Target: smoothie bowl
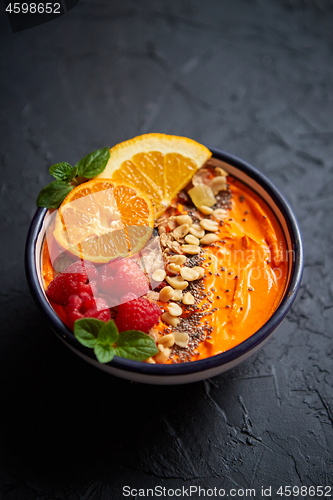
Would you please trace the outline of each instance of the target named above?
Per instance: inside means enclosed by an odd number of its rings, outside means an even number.
[[[60,183],[61,199],[46,203],[41,192],[42,204],[51,208],[38,208],[29,231],[26,247],[26,274],[33,297],[56,335],[82,358],[101,369],[122,378],[150,384],[180,384],[206,379],[233,368],[261,347],[288,313],[300,285],[303,266],[303,249],[297,221],[287,202],[272,183],[252,166],[229,154],[214,148],[210,150],[187,139],[159,134],[148,134],[113,147],[96,175],[87,175],[88,167],[96,174],[86,157],[71,172],[69,164],[57,164],[53,170],[67,176],[68,189]],[[86,176],[74,176],[84,164]]]

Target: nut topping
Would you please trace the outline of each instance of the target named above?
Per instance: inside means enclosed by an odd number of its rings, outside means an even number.
[[[219,236],[215,235],[217,234],[210,233],[208,234],[206,234],[202,239],[201,237],[200,243],[206,245],[208,245],[215,242],[219,240]]]
[[[175,217],[176,220],[179,225],[188,224],[189,226],[192,225],[192,218],[188,215],[180,215]]]
[[[195,301],[194,298],[194,297],[190,292],[186,292],[188,293],[185,293],[182,300],[183,304],[188,305],[193,305]]]
[[[191,234],[189,234],[185,236],[185,242],[191,245],[197,245],[197,247],[200,243],[199,239],[193,235]]]
[[[217,222],[210,219],[202,219],[200,222],[201,227],[206,230],[209,231],[214,231],[212,232],[218,231],[218,229],[219,227]]]
[[[163,322],[171,326],[175,327],[179,324],[180,320],[177,317],[173,316],[168,312],[162,314],[161,318]]]
[[[183,224],[174,229],[174,230],[172,234],[175,238],[183,238],[189,231],[189,224]]]
[[[172,277],[168,276],[167,275],[166,280],[174,289],[180,290],[184,290],[188,285],[188,282],[183,280],[184,279],[180,276]]]
[[[199,273],[195,270],[193,268],[183,267],[180,271],[181,275],[185,280],[189,281],[193,281],[199,278]]]
[[[182,251],[187,254],[195,255],[199,253],[200,253],[201,250],[199,246],[195,245],[182,245]]]
[[[182,309],[178,304],[171,302],[167,307],[168,310],[170,315],[175,317],[183,315],[182,314]]]
[[[183,348],[187,347],[189,340],[189,335],[185,332],[180,332],[176,331],[178,332],[174,332],[174,343]]]
[[[205,235],[205,232],[203,228],[198,224],[193,224],[189,229],[189,233],[196,237],[200,239],[201,238]]]
[[[152,279],[157,282],[160,282],[164,280],[166,276],[166,273],[164,269],[157,269],[152,275]]]

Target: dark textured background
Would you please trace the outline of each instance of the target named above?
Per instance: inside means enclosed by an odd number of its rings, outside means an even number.
[[[251,487],[289,485],[321,485],[333,483],[332,323],[333,319],[332,225],[333,155],[333,9],[331,0],[140,0],[111,1],[81,0],[77,7],[60,19],[14,35],[1,5],[0,54],[1,267],[0,392],[0,498],[7,500],[86,499],[101,500],[122,498],[122,485],[137,487],[161,485],[169,488],[191,484],[206,487]],[[294,209],[301,225],[305,247],[305,268],[302,287],[292,311],[265,348],[234,371],[204,382],[178,387],[151,387],[122,381],[96,370],[74,355],[51,332],[31,298],[24,275],[23,261],[25,240],[39,190],[51,180],[47,167],[58,161],[74,162],[91,150],[151,131],[185,135],[233,153],[256,165],[282,190]]]

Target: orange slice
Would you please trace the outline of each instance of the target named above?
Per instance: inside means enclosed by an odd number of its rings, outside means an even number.
[[[172,199],[186,186],[196,171],[210,158],[212,153],[204,146],[188,138],[155,133],[139,136],[114,146],[110,151],[110,159],[104,171],[99,177],[109,178],[119,182],[125,182],[137,187],[153,201],[156,217],[160,216],[171,203]]]
[[[56,217],[54,235],[57,242],[64,248],[82,259],[100,263],[105,263],[117,257],[126,257],[134,254],[143,248],[152,234],[154,223],[154,211],[152,203],[147,196],[138,189],[122,182],[111,181],[110,179],[93,179],[74,188],[67,196],[58,210]]]

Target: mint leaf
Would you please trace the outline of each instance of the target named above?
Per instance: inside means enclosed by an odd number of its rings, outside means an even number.
[[[90,178],[94,177],[103,172],[110,157],[110,152],[108,147],[104,147],[91,153],[87,155],[76,164],[77,172],[80,177]]]
[[[97,358],[100,363],[106,363],[110,362],[113,358],[115,353],[115,349],[110,345],[106,345],[98,343],[94,346],[94,352]]]
[[[99,344],[104,345],[111,345],[115,343],[118,339],[119,335],[118,334],[118,330],[113,320],[111,320],[106,323],[103,324],[98,333],[98,335],[97,340]]]
[[[58,180],[61,180],[66,182],[70,182],[77,174],[77,168],[72,168],[71,165],[66,162],[62,162],[54,165],[49,168],[49,173]]]
[[[121,357],[134,360],[141,361],[145,360],[154,355],[158,353],[155,341],[148,335],[139,331],[131,330],[129,331],[122,332],[119,334],[119,338],[115,347],[115,354]]]
[[[37,206],[39,207],[54,208],[58,208],[62,202],[69,193],[74,187],[69,185],[65,182],[60,180],[57,180],[52,182],[41,190],[37,198]]]
[[[107,363],[111,361],[115,355],[132,360],[143,361],[158,353],[155,341],[148,335],[142,332],[133,330],[119,333],[116,325],[114,321],[110,319],[107,323],[93,318],[85,318],[74,321],[74,334],[77,340],[83,345],[93,349],[97,358],[100,363]]]
[[[100,331],[103,327],[105,323],[104,322],[94,318],[82,318],[84,319],[79,319],[75,321],[74,326],[74,334],[77,340],[83,345],[90,348],[94,347],[98,341],[97,338]]]

